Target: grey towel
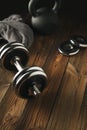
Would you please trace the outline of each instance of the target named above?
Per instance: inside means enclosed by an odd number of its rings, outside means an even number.
[[[20,15],[16,14],[10,16],[9,17],[4,19],[5,20],[0,21],[0,35],[9,42],[13,42],[15,41],[20,42],[25,45],[25,47],[29,49],[29,48],[33,42],[34,41],[34,37],[33,30],[28,26],[30,25],[25,24],[23,21],[22,17]]]

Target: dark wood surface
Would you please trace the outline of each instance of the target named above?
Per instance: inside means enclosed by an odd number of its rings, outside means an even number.
[[[74,20],[67,18],[62,18],[60,22],[60,29],[59,27],[57,33],[49,36],[45,36],[37,35],[35,33],[35,39],[30,49],[30,56],[29,61],[26,66],[37,65],[44,69],[48,76],[47,88],[44,91],[39,97],[27,100],[17,97],[11,87],[11,82],[14,75],[14,73],[8,71],[3,69],[4,68],[0,67],[0,130],[87,130],[87,49],[85,48],[80,50],[80,52],[76,55],[69,57],[64,56],[59,53],[57,49],[58,45],[62,42],[68,39],[71,35],[76,34],[80,34],[86,37],[87,37],[87,27],[86,23],[82,23],[79,21]]]

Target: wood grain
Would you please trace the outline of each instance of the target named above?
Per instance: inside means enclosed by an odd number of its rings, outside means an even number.
[[[59,44],[65,40],[67,40],[71,35],[76,34],[81,34],[85,36],[87,36],[87,29],[85,24],[79,23],[76,21],[69,20],[68,18],[63,18],[60,22],[60,28],[57,33],[54,34],[49,36],[44,36],[36,34],[35,35],[35,39],[33,44],[30,49],[29,60],[27,64],[27,66],[37,65],[43,68],[47,74],[48,75],[48,79],[47,86],[43,93],[39,96],[37,98],[33,98],[28,100],[22,99],[16,96],[14,92],[11,87],[11,82],[14,75],[14,73],[3,70],[1,66],[0,71],[0,130],[86,130],[87,128],[87,57],[87,49],[81,49],[79,53],[75,56],[69,57],[64,56],[58,52],[57,48]]]

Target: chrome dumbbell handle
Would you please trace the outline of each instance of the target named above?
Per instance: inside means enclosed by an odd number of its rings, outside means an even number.
[[[14,63],[14,65],[18,71],[19,72],[23,70],[24,70],[24,68],[22,64],[21,65],[21,61],[19,57],[15,56],[12,62],[13,65]],[[38,88],[37,84],[35,82],[33,85],[33,92],[35,96],[41,93],[39,89]]]
[[[15,56],[13,60],[13,63],[16,68],[18,71],[22,71],[23,70],[23,66],[22,65],[19,57]]]

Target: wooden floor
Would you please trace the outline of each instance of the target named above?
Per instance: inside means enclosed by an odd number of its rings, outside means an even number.
[[[60,21],[60,28],[58,28],[58,32],[55,34],[48,36],[35,35],[35,39],[33,44],[30,49],[30,57],[29,61],[26,66],[37,65],[43,68],[47,74],[48,76],[47,88],[44,91],[39,97],[27,100],[17,97],[11,87],[10,88],[12,79],[15,74],[11,72],[9,72],[5,70],[0,67],[0,130],[87,130],[87,48],[83,49],[81,49],[79,53],[76,55],[69,57],[64,56],[59,53],[57,49],[58,45],[62,42],[68,39],[71,35],[76,34],[80,34],[86,37],[87,37],[87,27],[86,23],[78,23],[78,21],[67,18],[62,18]]]

